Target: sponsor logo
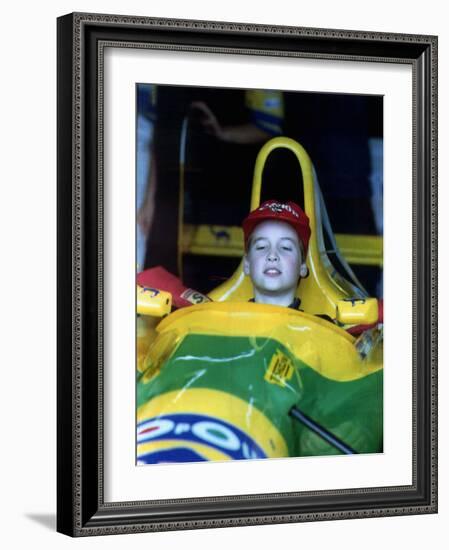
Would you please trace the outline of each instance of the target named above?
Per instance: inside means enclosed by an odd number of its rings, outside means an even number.
[[[299,215],[290,205],[282,203],[273,202],[260,207],[261,212],[262,211],[267,209],[275,213],[281,213],[285,211],[291,214],[297,218],[299,218]]]
[[[343,301],[348,302],[350,302],[352,306],[353,307],[358,304],[365,304],[366,302],[366,300],[362,298],[352,297],[350,298],[344,298]]]
[[[288,381],[292,378],[294,371],[293,361],[286,355],[279,350],[278,350],[273,356],[264,377],[266,381],[272,384],[276,384],[282,387],[286,386]]]
[[[266,458],[266,454],[250,436],[235,426],[218,418],[197,414],[169,414],[149,419],[137,424],[137,445],[143,445],[147,448],[147,444],[153,442],[157,444],[167,440],[172,442],[169,454],[166,448],[164,452],[167,457],[176,448],[176,455],[193,453],[197,454],[198,447],[209,448],[218,451],[231,459],[237,460],[243,459]],[[138,459],[144,460],[143,454],[148,458],[152,453],[144,452]],[[160,449],[154,449],[159,453]],[[155,462],[152,458],[149,462]]]
[[[156,289],[149,287],[143,286],[141,292],[144,293],[149,293],[151,298],[155,297],[160,294],[160,291]]]
[[[264,105],[265,107],[269,109],[275,109],[281,106],[281,102],[279,97],[271,97],[266,99],[265,98]]]
[[[217,241],[224,241],[229,242],[231,238],[230,234],[225,228],[221,229],[216,229],[212,226],[209,226],[210,231]]]
[[[211,301],[210,298],[209,298],[201,293],[196,291],[192,289],[186,289],[181,295],[182,298],[186,300],[195,305]]]
[[[140,433],[144,428],[158,426],[158,424],[148,426],[149,422],[170,419],[176,426],[184,418],[190,419],[188,423],[191,427],[193,420],[215,422],[235,433],[241,442],[241,454],[248,456],[247,450],[260,448],[262,456],[273,457],[289,456],[286,441],[276,425],[252,404],[231,394],[208,388],[184,388],[181,393],[179,389],[157,395],[153,397],[139,407],[137,413],[138,432],[147,442],[138,443],[138,451],[140,455],[157,450],[173,448],[173,439],[170,434],[175,432],[175,426],[171,424],[163,438],[155,438],[157,432],[153,429],[153,437],[145,437]],[[228,460],[233,458],[219,446],[214,447],[198,438],[201,443],[195,444],[195,449],[209,460]],[[189,433],[180,426],[176,431],[183,431],[179,437]],[[191,440],[188,445],[191,450],[194,445]],[[185,443],[178,438],[180,446]],[[147,436],[152,434],[148,431]]]

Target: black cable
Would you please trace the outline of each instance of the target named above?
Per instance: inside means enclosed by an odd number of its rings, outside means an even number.
[[[344,454],[358,454],[357,452],[315,421],[308,416],[295,406],[294,406],[289,410],[289,415],[304,425],[328,443],[339,450]]]

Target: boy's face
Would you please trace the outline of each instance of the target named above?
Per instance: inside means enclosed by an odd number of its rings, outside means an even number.
[[[301,272],[306,268],[302,254],[298,236],[295,230],[287,222],[268,220],[257,225],[250,237],[247,252],[244,258],[244,271],[251,279],[256,292],[275,296],[295,292]]]

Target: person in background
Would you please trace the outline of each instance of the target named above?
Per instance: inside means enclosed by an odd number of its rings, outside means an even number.
[[[194,223],[220,223],[220,216],[225,212],[241,220],[240,212],[227,206],[227,195],[223,193],[223,185],[227,185],[226,191],[230,193],[233,201],[238,194],[238,203],[244,209],[249,202],[250,184],[254,160],[260,145],[272,137],[282,133],[283,107],[282,92],[263,90],[240,90],[158,86],[156,107],[157,113],[150,176],[147,180],[145,196],[138,213],[138,224],[148,240],[145,268],[160,265],[175,275],[179,274],[178,256],[179,242],[179,208],[185,208],[180,203],[180,143],[183,123],[188,113],[196,122],[196,127],[201,129],[204,138],[196,134],[195,138],[201,145],[189,144],[189,157],[197,157],[198,165],[204,168],[205,173],[213,174],[214,181],[194,182],[190,185],[190,195],[185,196],[187,216],[194,219]],[[197,176],[198,168],[188,173],[189,181]]]
[[[156,113],[156,87],[151,84],[137,84],[137,91],[136,147],[137,151],[136,174],[136,204],[137,216],[136,239],[136,260],[138,272],[143,270],[146,252],[146,242],[154,214],[154,183],[156,176],[154,167],[152,161],[153,136]]]
[[[271,138],[282,133],[283,113],[283,99],[282,92],[278,91],[260,90],[245,90],[245,105],[248,110],[249,121],[240,123],[241,124],[227,125],[222,125],[218,120],[216,116],[205,102],[201,101],[192,102],[191,107],[199,112],[199,120],[205,131],[209,134],[224,142],[229,142],[237,144],[251,144],[264,142]]]

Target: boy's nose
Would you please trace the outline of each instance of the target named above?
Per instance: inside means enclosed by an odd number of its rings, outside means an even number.
[[[277,254],[274,252],[270,252],[268,255],[267,259],[270,261],[276,262],[279,259]]]

